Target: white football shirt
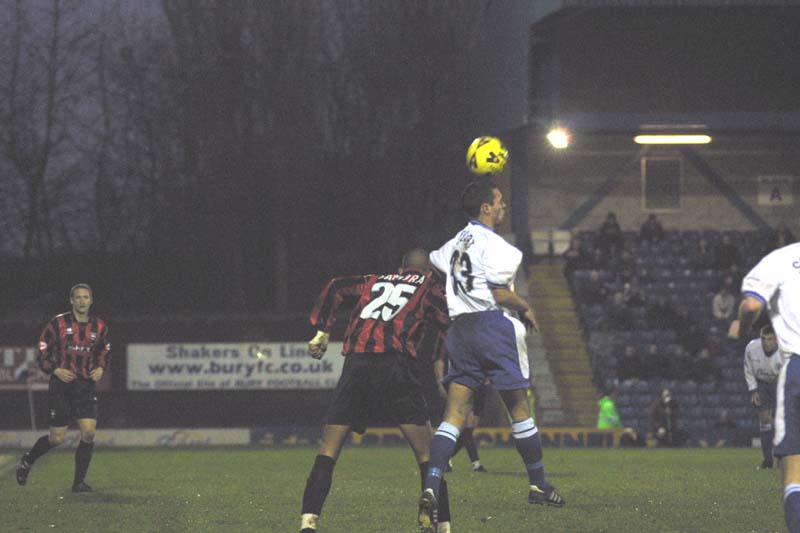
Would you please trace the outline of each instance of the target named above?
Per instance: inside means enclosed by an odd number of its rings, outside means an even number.
[[[748,388],[751,392],[757,389],[757,380],[767,383],[773,384],[777,382],[784,360],[780,353],[775,353],[768,357],[765,355],[760,337],[749,342],[745,350],[744,363],[744,373]]]
[[[492,310],[501,310],[511,317],[512,312],[498,305],[491,292],[491,288],[506,288],[513,289],[513,281],[522,259],[522,252],[510,244],[488,227],[473,219],[469,224],[452,239],[430,254],[430,262],[439,270],[447,275],[447,298],[449,313],[451,319],[461,314]]]
[[[792,354],[800,354],[800,243],[794,243],[773,251],[761,260],[745,277],[742,284],[742,293],[759,299],[767,308],[783,355],[787,357]]]

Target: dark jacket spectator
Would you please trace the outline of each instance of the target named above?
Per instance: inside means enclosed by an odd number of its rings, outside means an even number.
[[[692,365],[693,373],[693,380],[699,383],[703,383],[711,381],[715,381],[718,377],[717,370],[712,359],[710,350],[707,347],[700,350],[695,357],[694,364]]]
[[[633,311],[627,306],[622,292],[614,292],[610,305],[608,309],[608,316],[610,329],[615,330],[629,331],[635,329],[635,323]]]
[[[622,249],[623,245],[623,236],[621,228],[617,220],[615,213],[609,212],[605,220],[598,229],[598,245],[607,254],[611,253],[614,249],[618,251]]]
[[[622,382],[632,380],[636,380],[642,377],[643,366],[641,359],[632,345],[626,345],[622,355],[617,361],[617,378]]]
[[[768,251],[774,250],[795,242],[796,240],[793,234],[784,223],[781,223],[775,231],[774,231],[770,250]]]
[[[580,302],[589,305],[605,304],[607,301],[607,290],[604,283],[600,277],[600,273],[596,270],[592,270],[587,281],[579,290],[579,298]]]
[[[655,214],[650,214],[647,219],[640,228],[640,236],[641,240],[655,243],[663,240],[664,234],[663,226],[657,218]]]
[[[738,248],[732,241],[730,235],[723,234],[722,239],[717,249],[716,258],[716,268],[720,270],[726,270],[730,269],[732,265],[740,265],[740,256]]]
[[[623,286],[623,297],[625,304],[629,307],[641,307],[645,305],[646,301],[643,292],[640,287],[637,280],[634,277],[630,282],[626,282]]]
[[[594,247],[589,253],[587,257],[586,264],[586,268],[594,270],[606,270],[609,266],[607,258],[604,251],[599,247]]]
[[[659,446],[681,446],[685,441],[685,436],[679,427],[679,417],[680,409],[677,402],[669,389],[664,389],[661,393],[660,397],[651,405],[650,414],[653,434]]]
[[[693,267],[698,270],[702,270],[711,269],[715,267],[717,260],[716,256],[711,250],[706,239],[700,239],[694,253],[692,260]]]

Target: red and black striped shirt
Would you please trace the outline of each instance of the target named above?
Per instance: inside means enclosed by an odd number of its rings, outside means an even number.
[[[37,359],[38,365],[44,373],[51,374],[56,368],[64,368],[72,371],[79,379],[90,380],[90,374],[96,367],[102,367],[105,371],[110,361],[110,343],[107,326],[104,320],[95,316],[90,316],[88,321],[84,323],[77,321],[71,311],[56,316],[46,325],[40,337]]]
[[[444,285],[438,274],[408,269],[398,274],[374,275],[347,277],[333,279],[322,292],[310,318],[311,324],[321,330],[329,333],[335,322],[337,310],[344,304],[354,305],[343,343],[343,355],[354,353],[371,353],[404,352],[416,358],[418,343],[427,324],[437,324],[445,330],[449,322]]]

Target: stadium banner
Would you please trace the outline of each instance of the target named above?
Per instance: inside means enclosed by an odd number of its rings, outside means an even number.
[[[249,445],[251,441],[250,429],[110,429],[106,430],[98,429],[95,438],[95,445],[103,447],[150,447],[169,448]],[[41,435],[43,431],[0,431],[0,448],[29,448]],[[68,431],[66,439],[63,446],[76,447],[80,439],[79,431]]]
[[[127,389],[136,391],[201,390],[314,389],[328,389],[335,388],[345,360],[341,355],[342,343],[329,343],[328,354],[321,360],[315,360],[309,355],[306,343],[251,342],[247,343],[182,343],[160,344],[129,344],[127,348]]]
[[[758,205],[769,206],[789,206],[793,205],[793,201],[794,175],[762,175],[758,177],[758,195],[757,199]]]
[[[0,390],[25,390],[29,387],[34,390],[47,390],[50,377],[40,371],[36,363],[37,351],[35,347],[19,346],[0,346]]]
[[[618,447],[623,430],[600,430],[589,428],[539,428],[543,445],[549,447],[577,447],[608,448]],[[276,427],[256,428],[251,429],[251,444],[269,447],[278,446],[296,446],[316,444],[321,436],[322,427],[309,427],[275,426]],[[351,444],[361,446],[380,446],[407,445],[399,429],[394,427],[386,428],[369,428],[363,436],[356,433],[351,433]],[[475,429],[473,437],[479,447],[514,446],[510,428],[485,427]]]

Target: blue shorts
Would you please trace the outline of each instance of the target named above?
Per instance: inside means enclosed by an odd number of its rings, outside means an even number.
[[[793,354],[781,369],[777,387],[777,397],[775,419],[774,456],[781,457],[800,454],[800,355]]]
[[[458,383],[474,390],[478,390],[486,379],[490,379],[497,390],[527,389],[530,385],[525,326],[518,320],[510,318],[500,311],[484,311],[459,315],[450,325],[446,341],[450,364],[445,381]]]
[[[756,408],[759,412],[767,410],[770,411],[774,411],[776,406],[776,399],[777,383],[769,383],[757,380],[757,390],[760,399],[761,405]]]

